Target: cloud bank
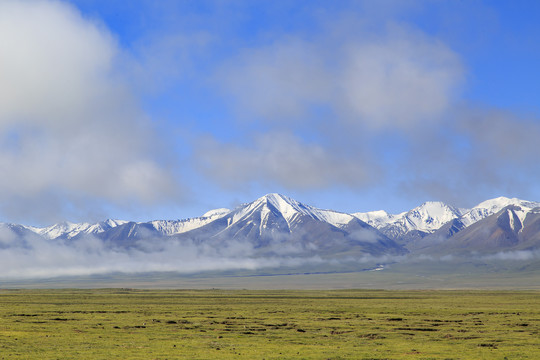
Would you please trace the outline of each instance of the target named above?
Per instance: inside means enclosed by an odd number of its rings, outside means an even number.
[[[347,36],[343,39],[341,33],[312,40],[285,37],[268,46],[245,50],[222,67],[218,77],[225,92],[230,95],[236,103],[238,111],[245,117],[255,119],[262,118],[269,122],[284,121],[311,122],[310,117],[322,109],[329,109],[334,122],[355,122],[374,129],[397,128],[406,129],[413,126],[439,120],[455,98],[457,89],[463,79],[463,69],[459,56],[443,43],[422,33],[397,26],[389,26],[384,34],[376,36],[360,30],[353,37]]]
[[[354,187],[370,181],[374,178],[375,165],[368,159],[352,159],[348,156],[334,153],[320,144],[306,142],[294,135],[284,131],[253,135],[255,140],[246,147],[241,145],[221,143],[212,138],[208,138],[200,142],[197,147],[198,151],[197,155],[199,167],[213,179],[221,182],[224,186],[232,188],[242,186],[248,182],[262,182],[270,186],[277,183],[290,189],[317,189],[343,183]],[[370,172],[366,171],[367,167],[371,168]]]
[[[115,245],[92,236],[88,236],[67,240],[48,240],[35,235],[20,236],[7,226],[3,225],[0,228],[0,278],[8,279],[45,278],[64,276],[80,276],[100,274],[121,273],[132,274],[136,273],[163,272],[194,273],[208,271],[222,271],[242,269],[255,270],[263,268],[277,268],[285,266],[296,267],[309,264],[318,264],[326,262],[317,256],[303,256],[294,249],[289,250],[277,255],[257,256],[254,245],[246,241],[227,240],[219,244],[201,243],[190,240],[179,240],[172,238],[159,239],[147,238],[135,242],[127,246]]]
[[[364,271],[377,264],[416,264],[436,262],[464,263],[504,262],[508,265],[515,263],[529,264],[540,259],[540,251],[536,250],[502,252],[485,255],[474,253],[466,255],[446,255],[439,258],[425,255],[388,255],[376,256],[368,255],[348,256],[336,258],[322,257],[312,254],[310,244],[300,244],[278,239],[261,254],[255,245],[246,240],[223,240],[218,244],[207,242],[200,242],[187,239],[163,238],[158,239],[146,238],[127,245],[113,244],[91,235],[67,240],[48,240],[35,235],[22,237],[4,224],[0,228],[0,279],[36,279],[78,276],[103,275],[119,273],[126,274],[139,274],[153,272],[174,272],[180,274],[190,274],[211,271],[222,272],[240,270],[256,271],[282,268],[286,271],[305,271],[313,266],[330,271]],[[367,233],[357,233],[365,241],[370,241]]]
[[[257,181],[293,189],[319,189],[343,185],[356,190],[368,188],[393,173],[384,159],[403,157],[406,162],[410,157],[408,142],[421,140],[420,132],[432,136],[431,130],[445,125],[448,120],[446,114],[456,103],[464,78],[464,69],[459,56],[443,43],[418,31],[403,26],[389,25],[382,34],[373,34],[359,26],[352,32],[353,25],[344,30],[335,25],[332,31],[315,39],[292,36],[277,38],[269,45],[244,49],[220,68],[215,77],[218,87],[230,101],[243,124],[256,124],[244,137],[255,141],[238,141],[228,143],[217,140],[198,143],[197,161],[208,165],[202,169],[222,184],[244,184]],[[393,136],[397,143],[384,146]],[[404,150],[398,146],[400,142],[406,144]]]
[[[0,181],[0,201],[2,213],[14,219],[24,216],[41,222],[65,219],[73,209],[98,207],[101,200],[114,204],[133,202],[148,205],[176,195],[175,180],[163,161],[157,161],[162,154],[149,120],[141,109],[126,83],[119,75],[121,52],[112,34],[102,26],[85,18],[73,6],[57,1],[7,1],[0,1],[0,40],[3,50],[0,54],[0,166],[3,172]]]

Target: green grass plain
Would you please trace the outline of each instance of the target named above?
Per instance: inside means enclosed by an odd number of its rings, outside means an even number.
[[[533,291],[337,290],[154,290],[100,289],[94,290],[0,290],[0,359],[294,359],[540,359],[540,291]]]
[[[467,289],[476,290],[540,290],[540,270],[528,271],[480,271],[472,266],[461,266],[453,264],[434,264],[429,267],[412,264],[400,264],[383,271],[342,272],[324,273],[305,273],[293,272],[277,274],[233,274],[211,273],[189,274],[166,273],[116,274],[25,280],[0,280],[0,289],[26,289],[77,288],[81,289],[110,288],[161,289],[210,289],[215,288],[233,290],[324,290],[357,289],[414,290],[422,289],[445,290]]]

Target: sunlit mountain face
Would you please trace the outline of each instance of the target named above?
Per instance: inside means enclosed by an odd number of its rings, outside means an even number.
[[[209,211],[199,217],[180,220],[158,220],[143,222],[110,219],[96,223],[74,223],[64,222],[41,228],[5,223],[0,224],[0,259],[4,277],[40,277],[118,273],[171,272],[190,273],[205,271],[236,271],[241,269],[260,272],[284,269],[303,271],[355,271],[369,269],[383,269],[385,265],[427,259],[469,258],[474,259],[534,259],[540,251],[540,203],[516,199],[500,198],[485,201],[470,209],[459,209],[440,202],[427,202],[407,212],[392,214],[382,211],[349,214],[332,210],[320,209],[297,201],[284,195],[272,193],[232,209],[221,208]]]

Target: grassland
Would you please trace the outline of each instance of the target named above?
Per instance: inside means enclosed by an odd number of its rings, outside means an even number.
[[[540,290],[540,261],[533,259],[529,261],[475,261],[468,258],[454,261],[407,261],[387,265],[383,271],[366,271],[361,269],[369,266],[365,264],[321,266],[315,267],[287,268],[222,271],[185,274],[174,272],[164,272],[129,274],[118,273],[114,274],[65,277],[58,277],[46,279],[0,279],[0,288],[12,289],[89,288],[120,288],[127,287],[141,289],[210,289],[215,288],[233,290],[247,289],[252,290],[284,289],[295,290],[381,289],[392,290],[430,289],[439,290],[469,289],[496,290]]]
[[[158,290],[101,289],[96,290],[0,290],[0,359],[314,359],[540,359],[540,291],[383,291],[379,290],[289,291]]]

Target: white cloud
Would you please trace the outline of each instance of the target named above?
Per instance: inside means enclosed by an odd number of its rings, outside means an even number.
[[[103,27],[85,18],[75,9],[66,3],[55,1],[7,1],[0,1],[0,79],[0,166],[2,170],[0,181],[0,199],[4,216],[16,215],[18,204],[25,203],[27,215],[46,221],[56,220],[67,214],[58,213],[67,201],[73,203],[86,199],[101,199],[119,204],[128,201],[141,201],[148,204],[176,195],[175,182],[162,162],[157,160],[160,150],[150,124],[117,70],[122,66],[119,48],[112,35]],[[44,203],[44,197],[53,200]]]
[[[483,157],[482,162],[490,158],[494,165],[502,160],[511,162],[517,164],[529,164],[536,159],[540,153],[540,149],[535,145],[540,135],[540,123],[537,118],[521,116],[501,109],[491,108],[493,109],[468,109],[468,111],[464,112],[458,125],[463,133],[467,136],[474,147],[474,154],[480,157]]]
[[[344,69],[339,75],[337,87],[340,92],[336,101],[353,119],[364,122],[375,128],[408,128],[431,122],[437,122],[448,109],[455,97],[455,91],[463,76],[463,71],[458,56],[442,43],[418,33],[405,31],[394,27],[386,37],[348,44],[344,53]]]
[[[455,99],[456,92],[463,79],[463,70],[459,56],[442,43],[421,33],[396,26],[389,26],[385,34],[378,36],[363,32],[361,28],[342,39],[337,36],[323,37],[316,40],[305,40],[297,38],[287,38],[279,39],[269,46],[247,49],[223,67],[218,76],[223,91],[232,97],[238,109],[245,117],[263,118],[271,122],[292,121],[310,123],[316,113],[322,109],[330,109],[334,114],[334,122],[357,123],[365,125],[373,129],[396,128],[406,129],[410,127],[438,121]]]
[[[320,56],[320,48],[300,39],[287,38],[268,47],[256,48],[246,50],[226,64],[218,74],[218,78],[225,93],[233,98],[240,112],[248,111],[247,117],[253,115],[271,120],[303,121],[309,113],[309,107],[328,101],[332,90],[331,75],[326,68],[325,59]]]
[[[489,260],[514,261],[527,261],[539,258],[540,256],[540,250],[517,250],[519,251],[514,251],[500,252],[495,254],[483,256],[482,259]]]
[[[108,92],[116,92],[107,79],[117,48],[111,36],[104,30],[85,20],[72,8],[59,2],[45,1],[8,1],[0,2],[0,38],[3,50],[0,54],[0,72],[2,80],[0,87],[0,124],[4,127],[15,124],[56,126],[61,127],[87,120],[79,118],[81,110],[91,110],[92,102],[109,96]]]
[[[403,174],[401,191],[414,198],[427,197],[465,206],[471,206],[488,198],[505,194],[510,197],[530,198],[538,195],[535,183],[530,180],[540,177],[540,169],[533,165],[540,154],[540,150],[535,144],[540,135],[540,124],[534,116],[527,117],[497,108],[474,108],[467,106],[452,110],[449,117],[454,119],[454,123],[439,131],[416,137],[403,156],[404,161],[396,163],[395,173]]]
[[[457,91],[463,79],[463,69],[459,56],[444,44],[420,32],[395,25],[388,26],[382,34],[373,34],[350,22],[344,31],[335,23],[330,34],[309,39],[296,36],[278,38],[272,44],[245,49],[222,66],[216,77],[220,89],[229,97],[242,120],[257,123],[272,132],[263,136],[247,131],[247,136],[256,139],[250,145],[203,143],[197,160],[205,162],[214,180],[241,185],[251,182],[278,184],[290,189],[315,189],[345,185],[357,189],[373,183],[374,179],[381,179],[385,158],[400,156],[380,146],[388,132],[400,133],[406,144],[426,128],[436,128],[446,120],[446,114],[456,100]],[[312,135],[316,140],[310,143],[291,135],[291,130],[308,138]]]
[[[363,185],[372,180],[377,174],[377,168],[367,159],[351,159],[349,154],[345,156],[340,156],[315,143],[307,143],[299,138],[286,132],[273,132],[255,136],[253,144],[245,146],[220,143],[213,139],[206,139],[198,144],[197,160],[203,170],[213,179],[230,187],[241,186],[247,182],[255,181],[267,185],[278,185],[296,189],[315,189],[329,186],[344,185],[354,187]]]

